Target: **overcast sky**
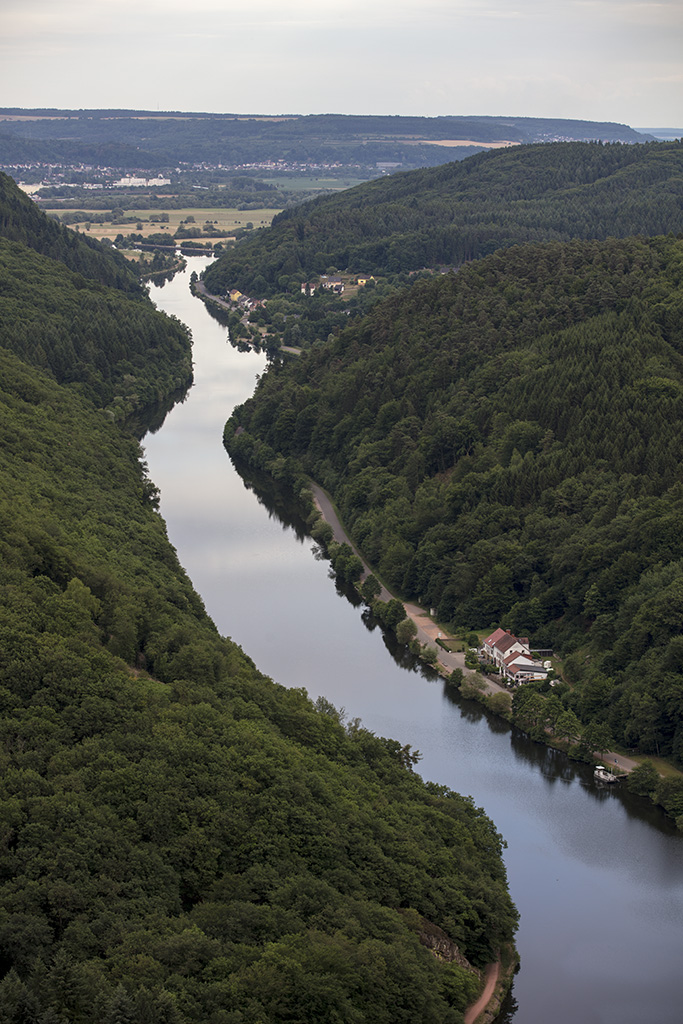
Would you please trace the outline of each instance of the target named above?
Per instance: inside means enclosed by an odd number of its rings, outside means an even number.
[[[566,117],[624,122],[633,126],[680,127],[683,121],[683,0],[354,0],[332,3],[321,0],[47,0],[0,0],[0,106],[85,108],[112,107],[254,113],[499,114]]]

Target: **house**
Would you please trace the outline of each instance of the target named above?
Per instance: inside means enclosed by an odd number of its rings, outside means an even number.
[[[321,277],[321,284],[323,288],[334,291],[337,294],[342,294],[344,290],[344,285],[342,279],[339,277]]]
[[[301,284],[301,293],[312,295],[316,291],[317,283],[303,282]]]
[[[482,650],[485,657],[496,665],[502,676],[512,685],[533,680],[545,680],[549,673],[549,668],[534,660],[531,654],[527,637],[518,638],[506,630],[499,628],[483,640]]]
[[[547,678],[549,670],[539,663],[534,661],[530,656],[514,654],[509,656],[505,661],[503,672],[504,677],[515,686],[525,682],[534,681],[542,681]]]
[[[358,275],[357,282],[359,286],[364,286],[371,281],[375,281],[374,275]]]

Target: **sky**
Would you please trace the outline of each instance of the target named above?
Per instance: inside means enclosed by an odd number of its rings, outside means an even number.
[[[0,0],[0,106],[210,111],[244,113],[348,113],[436,115],[463,114],[565,117],[626,123],[636,127],[680,127],[683,123],[683,0],[381,0],[286,0]]]

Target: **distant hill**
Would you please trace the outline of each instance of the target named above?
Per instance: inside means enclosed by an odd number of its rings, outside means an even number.
[[[289,289],[312,274],[325,273],[329,266],[356,272],[387,274],[462,263],[510,245],[532,241],[620,237],[640,233],[649,235],[683,230],[683,143],[651,143],[639,145],[576,143],[522,146],[475,155],[462,162],[390,176],[282,212],[268,229],[241,243],[205,272],[206,286],[215,293],[233,287],[262,298]]]
[[[561,140],[643,142],[650,138],[623,124],[556,119],[469,116],[425,117],[326,114],[277,116],[173,112],[86,110],[25,110],[6,108],[0,110],[0,166],[36,161],[87,162],[127,169],[161,170],[198,161],[233,165],[263,162],[310,163],[352,165],[377,174],[379,164],[399,165],[404,168],[434,165],[465,156],[476,148],[501,142],[524,143]]]

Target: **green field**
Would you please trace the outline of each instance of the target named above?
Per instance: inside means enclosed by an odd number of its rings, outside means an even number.
[[[196,230],[195,238],[205,240],[221,240],[221,235],[213,236],[203,231],[204,222],[210,222],[220,231],[232,232],[251,223],[255,229],[262,227],[269,226],[273,218],[281,210],[268,208],[244,211],[233,208],[220,209],[200,207],[188,207],[177,210],[160,211],[156,209],[142,209],[126,211],[126,217],[132,219],[124,224],[107,223],[103,224],[92,223],[90,229],[86,229],[87,219],[69,226],[99,239],[115,239],[118,234],[128,234],[134,232],[146,235],[160,233],[174,233],[181,221],[186,221],[189,216],[195,217],[195,223],[186,226]],[[66,211],[55,207],[44,212],[60,215]],[[158,217],[168,215],[168,222],[159,222]],[[103,212],[83,210],[84,214],[90,212],[94,215]],[[139,221],[144,226],[138,231],[136,225]],[[152,217],[158,218],[153,223]]]
[[[299,177],[293,176],[276,176],[259,179],[266,184],[273,185],[282,189],[296,192],[335,191],[342,191],[363,183],[369,179],[350,177],[339,178],[333,177],[328,178],[303,175]]]

